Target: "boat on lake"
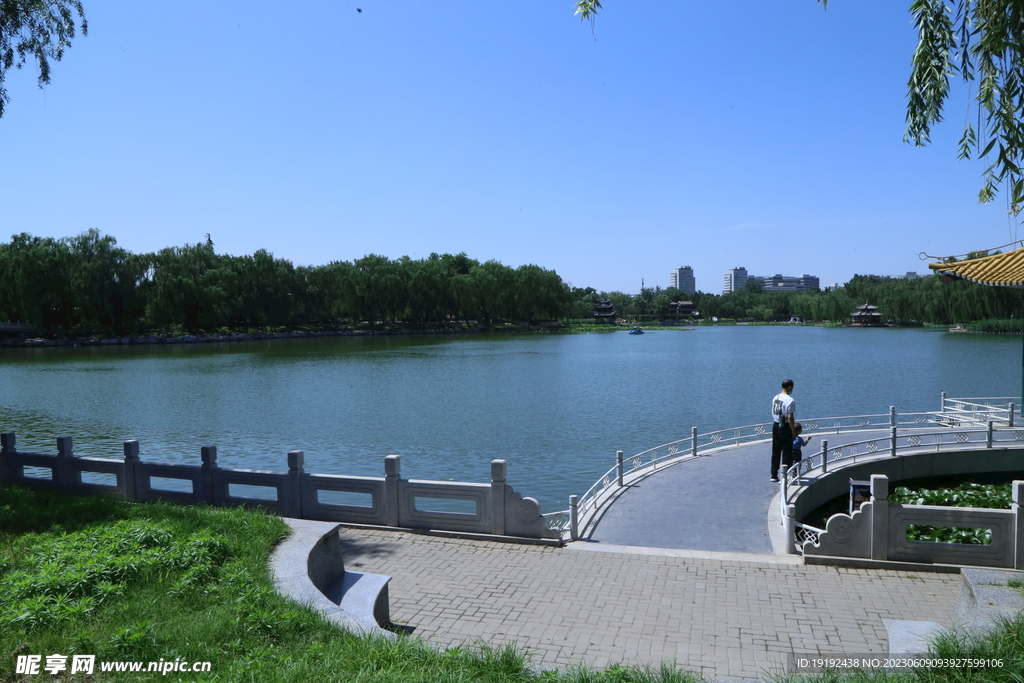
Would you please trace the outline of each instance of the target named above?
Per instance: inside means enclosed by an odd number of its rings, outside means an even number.
[[[632,327],[628,332],[628,334],[635,335],[639,335],[644,334],[644,331],[639,327]]]

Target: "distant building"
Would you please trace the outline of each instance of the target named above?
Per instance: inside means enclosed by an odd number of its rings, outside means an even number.
[[[851,322],[847,325],[859,327],[885,326],[877,306],[870,305],[869,302],[856,308],[855,312],[851,314]]]
[[[747,270],[743,267],[738,267],[726,272],[724,279],[723,294],[727,294],[731,292],[743,290],[748,277]]]
[[[687,318],[692,317],[695,313],[695,305],[690,301],[678,301],[669,303],[669,316],[673,318]]]
[[[764,286],[764,291],[769,292],[782,292],[815,291],[820,288],[818,276],[805,274],[798,277],[784,276],[780,274],[776,274],[772,276],[748,276],[748,280],[758,280],[762,282]]]
[[[595,302],[593,314],[595,323],[615,324],[616,318],[616,313],[613,302],[608,299],[601,299]]]
[[[694,294],[696,290],[695,284],[695,280],[692,268],[689,266],[683,266],[670,272],[670,287],[678,289],[690,295]]]

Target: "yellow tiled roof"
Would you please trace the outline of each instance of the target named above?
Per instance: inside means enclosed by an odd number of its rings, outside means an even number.
[[[942,274],[948,274],[984,285],[1020,288],[1024,288],[1024,248],[1016,250],[975,259],[951,263],[929,263],[928,267]]]

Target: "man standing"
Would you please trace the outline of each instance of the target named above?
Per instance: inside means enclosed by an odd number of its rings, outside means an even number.
[[[773,430],[772,441],[771,481],[777,483],[781,457],[782,466],[789,468],[792,464],[792,450],[795,428],[795,401],[791,396],[794,385],[792,379],[785,379],[782,383],[782,391],[772,399]]]

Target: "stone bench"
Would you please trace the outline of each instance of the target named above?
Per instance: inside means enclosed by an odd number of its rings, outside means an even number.
[[[271,557],[270,566],[275,588],[280,593],[301,604],[309,606],[340,626],[357,633],[393,638],[395,634],[385,628],[390,625],[388,587],[390,576],[349,571],[344,568],[342,543],[337,524],[289,518],[281,518],[292,528],[292,534],[277,547]]]

